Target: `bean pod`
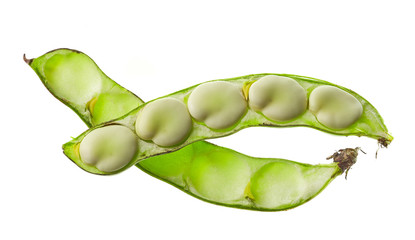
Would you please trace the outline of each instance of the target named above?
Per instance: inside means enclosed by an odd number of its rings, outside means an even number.
[[[88,172],[100,174],[113,174],[119,172],[140,161],[149,157],[177,150],[191,143],[205,139],[223,137],[234,133],[244,128],[255,126],[283,127],[304,126],[310,127],[330,133],[340,135],[346,135],[367,136],[376,139],[386,145],[392,140],[382,119],[374,107],[359,95],[352,91],[323,81],[293,75],[257,74],[237,78],[212,81],[200,84],[195,86],[143,104],[122,117],[91,128],[63,146],[65,154],[79,166]],[[125,147],[119,147],[108,150],[108,154],[103,154],[103,148],[108,149],[108,144],[104,144],[105,140],[95,141],[84,140],[99,133],[100,139],[111,141],[122,141],[124,137],[132,140],[124,146],[136,145],[135,154],[131,154],[129,159],[124,159],[122,153],[129,150]],[[100,161],[117,161],[113,169],[102,169],[98,167]],[[119,136],[119,140],[114,138],[111,129],[115,127],[125,129],[126,136]],[[78,151],[84,148],[91,152]],[[93,161],[87,158],[93,158],[94,164],[88,164]],[[94,155],[90,152],[100,153]]]
[[[358,149],[345,149],[333,154],[334,162],[330,164],[309,165],[283,159],[265,158],[255,158],[244,155],[229,149],[217,146],[203,141],[199,141],[185,147],[178,151],[149,158],[140,162],[141,169],[154,176],[169,183],[187,193],[205,201],[220,205],[245,209],[265,211],[275,211],[284,210],[296,207],[310,200],[317,195],[334,179],[352,166],[356,161]]]

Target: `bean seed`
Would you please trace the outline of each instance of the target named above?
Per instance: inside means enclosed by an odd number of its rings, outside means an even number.
[[[249,181],[251,173],[250,168],[246,161],[241,160],[238,155],[230,151],[215,150],[202,154],[198,154],[197,157],[193,158],[189,174],[189,185],[193,187],[197,193],[209,200],[223,202],[235,200],[243,198],[244,190]]]
[[[336,129],[340,129],[347,128],[358,120],[361,116],[363,112],[363,108],[361,103],[355,97],[341,89],[331,86],[319,86],[311,92],[309,102],[309,106],[310,110],[317,118],[322,124],[330,128]]]
[[[263,77],[253,83],[249,89],[249,100],[250,106],[253,110],[262,112],[266,117],[274,121],[286,121],[291,120],[297,117],[305,111],[307,106],[307,97],[305,89],[297,82],[291,78],[273,75],[270,75]]]
[[[197,120],[205,123],[209,127],[215,129],[222,129],[227,128],[235,124],[242,116],[246,111],[247,104],[242,94],[242,90],[239,86],[223,81],[217,81],[215,82],[210,82],[199,85],[193,90],[189,97],[187,102],[190,114]]]
[[[137,151],[137,137],[131,130],[123,126],[117,125],[111,125],[95,129],[85,136],[85,137],[80,144],[79,149],[80,158],[85,163],[89,165],[94,166],[101,171],[106,172],[114,172],[126,166],[133,158]]]
[[[192,122],[190,116],[184,103],[174,98],[165,98],[163,99],[155,100],[144,107],[137,116],[135,127],[137,133],[139,137],[145,140],[151,140],[156,144],[160,146],[172,146],[183,142],[190,132],[192,126]]]
[[[55,93],[63,99],[76,99],[77,104],[83,104],[88,101],[100,91],[102,86],[100,73],[95,64],[89,60],[89,58],[84,55],[78,54],[72,54],[68,55],[56,54],[49,58],[45,64],[42,72],[47,80],[45,83],[51,88],[53,88]],[[69,89],[66,87],[70,84],[75,84],[82,87],[81,88]]]

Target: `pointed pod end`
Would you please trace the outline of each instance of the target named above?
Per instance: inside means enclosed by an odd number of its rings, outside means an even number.
[[[386,138],[380,138],[378,139],[378,143],[380,147],[384,148],[388,147],[391,142],[392,142],[393,138],[391,135],[387,135],[389,136]]]
[[[27,59],[25,54],[23,55],[23,59],[28,65],[32,65],[31,64],[33,61],[33,59]]]
[[[378,153],[381,148],[387,148],[391,142],[392,142],[393,138],[389,133],[387,138],[379,138],[378,141],[378,148],[376,152],[375,157],[377,160]]]

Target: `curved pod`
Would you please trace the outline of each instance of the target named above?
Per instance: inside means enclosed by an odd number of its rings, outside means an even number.
[[[121,116],[136,108],[144,102],[141,99],[106,76],[91,58],[79,51],[68,49],[59,49],[49,52],[35,59],[28,59],[24,56],[25,62],[35,71],[42,82],[52,95],[76,112],[77,114],[89,127],[100,124]]]
[[[334,179],[348,169],[341,167],[344,163],[348,168],[356,161],[357,149],[347,149],[350,157],[336,158],[334,163],[314,165],[300,163],[283,159],[267,158],[255,158],[241,154],[232,150],[214,145],[204,141],[200,141],[185,147],[179,151],[152,157],[139,162],[141,169],[158,178],[173,185],[183,191],[202,200],[219,205],[237,208],[262,211],[278,211],[293,208],[303,204],[315,197]],[[182,166],[179,168],[163,167],[164,162],[172,166]]]
[[[171,131],[175,131],[176,135],[171,137],[172,141],[163,143],[152,140],[143,137],[138,139],[138,151],[135,159],[128,164],[126,168],[144,159],[160,154],[177,150],[187,145],[200,140],[225,136],[236,132],[244,128],[254,126],[271,126],[275,127],[294,126],[307,126],[334,134],[343,135],[349,135],[366,136],[374,138],[387,144],[393,139],[388,133],[382,119],[379,115],[374,107],[358,94],[344,88],[333,85],[323,81],[319,81],[303,77],[294,76],[290,76],[290,82],[295,81],[297,84],[289,84],[287,89],[294,93],[301,92],[297,90],[299,85],[305,92],[313,94],[313,91],[317,91],[321,87],[326,87],[335,88],[339,95],[334,95],[333,99],[341,103],[339,106],[348,106],[348,102],[343,102],[343,95],[346,94],[351,96],[363,110],[359,117],[354,119],[354,122],[349,121],[347,126],[343,124],[341,129],[336,129],[337,125],[333,125],[329,122],[321,121],[317,120],[319,115],[309,109],[302,110],[304,103],[296,104],[297,110],[291,111],[289,119],[281,122],[268,118],[265,114],[260,111],[256,111],[249,107],[244,114],[240,116],[236,124],[232,128],[222,129],[216,129],[209,127],[206,123],[193,120],[191,124],[184,119],[180,125],[180,121],[163,130],[167,135]],[[189,102],[185,102],[195,93],[194,90],[218,82],[222,82],[226,80],[218,80],[200,84],[195,86],[146,103],[120,118],[107,123],[113,123],[123,125],[131,129],[141,129],[136,125],[140,123],[142,117],[140,113],[145,111],[148,106],[167,99],[175,99],[182,106],[189,108]],[[235,86],[239,86],[240,91],[245,92],[245,96],[249,95],[248,102],[250,98],[255,98],[254,93],[262,92],[256,90],[251,92],[249,86],[255,88],[255,83],[269,79],[277,79],[280,75],[270,74],[258,74],[227,80]],[[91,128],[72,141],[64,145],[64,153],[77,164],[80,160],[77,155],[75,146],[86,136],[95,129]],[[285,104],[291,105],[292,101],[285,101],[286,98],[291,99],[296,97],[284,96],[283,100],[271,101],[270,106],[277,110],[271,110],[278,113],[278,109]],[[154,121],[165,121],[164,113],[154,115]],[[106,172],[83,168],[86,170],[94,173],[103,174],[112,174],[112,172]],[[339,113],[335,108],[331,113],[335,115]],[[155,134],[155,130],[150,130],[150,135]],[[190,132],[188,132],[190,124],[192,126]],[[140,131],[135,132],[140,136]],[[284,79],[289,78],[283,75]],[[181,113],[180,116],[186,115]],[[218,87],[216,91],[220,91]],[[296,102],[303,102],[303,100]]]

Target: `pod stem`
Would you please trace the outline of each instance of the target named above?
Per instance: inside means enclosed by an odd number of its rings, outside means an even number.
[[[27,59],[25,53],[23,56],[23,60],[29,65],[33,62],[33,59]]]
[[[359,149],[363,153],[367,154],[359,147],[355,147],[357,148],[349,148],[341,149],[334,153],[330,156],[326,158],[327,160],[332,159],[334,160],[332,161],[338,163],[338,167],[342,170],[342,173],[346,171],[345,178],[346,179],[347,179],[347,175],[352,166],[356,163]]]

